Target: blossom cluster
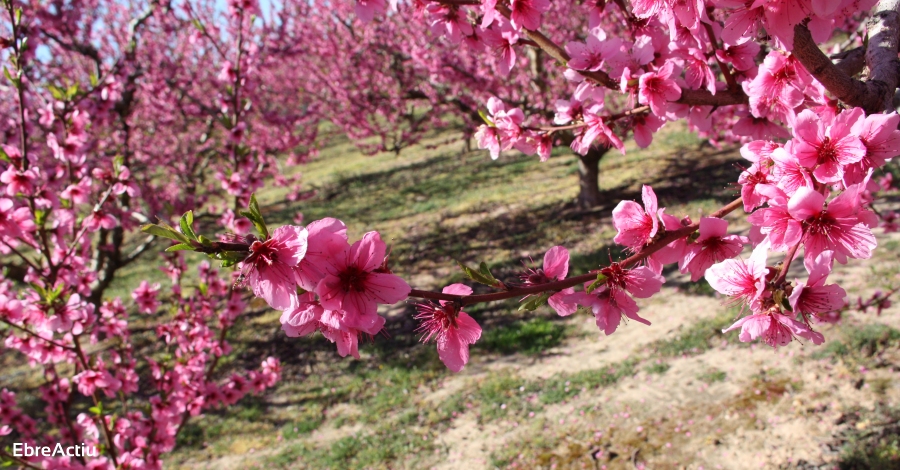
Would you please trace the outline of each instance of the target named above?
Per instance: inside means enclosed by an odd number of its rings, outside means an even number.
[[[249,246],[249,254],[240,264],[242,275],[257,297],[263,298],[270,306],[283,312],[280,319],[283,329],[288,336],[295,337],[320,332],[336,345],[341,356],[351,355],[359,359],[358,340],[362,334],[377,335],[382,329],[386,320],[376,312],[378,304],[392,304],[408,298],[410,286],[401,278],[391,273],[387,266],[386,245],[377,232],[370,232],[351,245],[348,240],[345,223],[333,218],[327,218],[312,222],[306,226],[281,226],[264,240],[254,240]]]

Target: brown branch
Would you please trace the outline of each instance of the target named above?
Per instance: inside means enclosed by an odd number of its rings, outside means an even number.
[[[592,272],[559,281],[527,287],[510,289],[506,291],[488,294],[462,296],[412,289],[409,296],[415,298],[422,298],[432,300],[442,300],[456,302],[461,306],[507,299],[549,291],[557,291],[595,280],[597,276],[596,272]],[[666,232],[664,236],[650,244],[645,246],[639,252],[618,263],[626,268],[633,266],[674,241],[688,236],[699,229],[699,221],[689,225],[670,232]],[[721,218],[742,206],[742,199],[738,198],[709,216]]]
[[[900,43],[900,0],[880,0],[868,24],[869,37],[868,47],[865,53],[865,61],[870,71],[868,80],[864,82],[853,78],[845,70],[850,67],[838,67],[817,46],[808,28],[803,24],[796,25],[795,30],[793,54],[820,83],[838,99],[851,106],[861,107],[868,113],[876,113],[886,111],[891,105],[900,77],[900,61],[897,56]]]
[[[830,58],[837,68],[838,68],[851,77],[860,74],[863,70],[865,66],[866,46],[854,48],[831,55]]]

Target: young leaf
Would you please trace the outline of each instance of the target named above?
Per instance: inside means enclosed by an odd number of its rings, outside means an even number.
[[[532,311],[543,305],[547,303],[547,301],[553,294],[553,292],[544,292],[534,296],[529,297],[527,301],[523,303],[519,306],[518,311]]]
[[[189,250],[194,250],[194,247],[188,244],[181,243],[169,247],[164,251],[169,252],[180,251]]]
[[[179,222],[180,224],[181,232],[188,237],[193,240],[197,240],[197,237],[192,227],[193,221],[193,214],[190,210],[184,213]]]
[[[585,292],[590,293],[592,292],[606,282],[607,279],[606,276],[599,272],[596,280],[586,288],[585,287]]]
[[[469,279],[476,282],[493,287],[496,283],[496,279],[490,278],[487,277],[480,272],[473,269],[467,266],[461,262],[457,260],[456,262],[464,272]]]
[[[189,245],[191,240],[181,233],[176,231],[165,223],[160,222],[161,225],[151,224],[142,225],[141,232],[169,239]]]

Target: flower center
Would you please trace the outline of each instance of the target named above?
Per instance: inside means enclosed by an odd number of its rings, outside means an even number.
[[[346,292],[354,291],[361,292],[365,291],[365,282],[370,273],[361,269],[356,266],[350,265],[338,275],[340,281],[342,290]]]
[[[274,246],[275,242],[271,239],[264,242],[256,241],[253,242],[250,247],[251,254],[248,258],[247,263],[258,267],[263,264],[267,266],[270,266],[277,261],[277,251]]]

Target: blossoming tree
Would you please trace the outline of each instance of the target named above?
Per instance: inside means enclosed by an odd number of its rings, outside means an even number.
[[[41,446],[56,440],[99,447],[100,456],[19,457],[0,449],[0,458],[16,466],[38,468],[159,468],[186,421],[211,407],[228,405],[277,383],[281,365],[270,357],[254,370],[220,374],[220,359],[231,351],[226,337],[247,306],[240,285],[281,313],[282,330],[291,337],[321,332],[343,356],[359,356],[358,337],[377,334],[386,324],[377,307],[414,298],[423,341],[435,341],[440,358],[453,372],[463,370],[483,330],[464,309],[476,303],[521,297],[525,311],[547,304],[563,317],[587,309],[607,336],[627,318],[650,325],[635,301],[659,293],[669,264],[746,306],[733,326],[741,339],[781,347],[798,337],[821,344],[818,326],[844,305],[845,290],[826,280],[834,265],[874,256],[879,218],[871,208],[875,171],[900,152],[900,118],[892,109],[899,78],[900,4],[894,0],[672,1],[427,0],[389,6],[382,0],[342,3],[332,12],[301,1],[265,15],[254,1],[233,1],[221,12],[214,2],[2,2],[4,71],[0,200],[0,321],[4,347],[41,372],[39,406],[22,407],[12,390],[0,391],[0,436]],[[495,154],[512,148],[547,160],[557,144],[594,157],[611,148],[622,151],[629,133],[642,148],[669,122],[680,120],[715,143],[738,143],[750,167],[735,176],[741,197],[698,220],[665,212],[651,187],[643,186],[641,202],[623,200],[611,214],[619,243],[629,255],[586,273],[569,274],[569,252],[561,245],[547,250],[541,267],[523,272],[519,281],[497,280],[485,265],[463,268],[468,278],[494,290],[477,296],[466,284],[452,284],[437,292],[415,289],[391,271],[386,245],[375,230],[352,239],[343,221],[331,218],[270,229],[252,193],[266,184],[297,184],[281,175],[280,165],[300,162],[314,152],[317,122],[330,119],[353,138],[392,134],[378,149],[393,149],[421,136],[421,124],[438,125],[449,107],[480,113],[484,122],[474,133],[479,146]],[[173,284],[168,293],[146,282],[133,286],[132,303],[107,296],[116,273],[165,239],[171,240],[162,259]],[[229,275],[202,263],[196,277],[186,275],[183,251],[199,252],[235,271]],[[725,215],[744,210],[752,229],[748,236],[729,235]],[[159,351],[137,338],[133,323],[150,322],[164,349]],[[410,101],[428,100],[428,112],[408,108]],[[372,87],[353,88],[361,76],[372,78]]]

